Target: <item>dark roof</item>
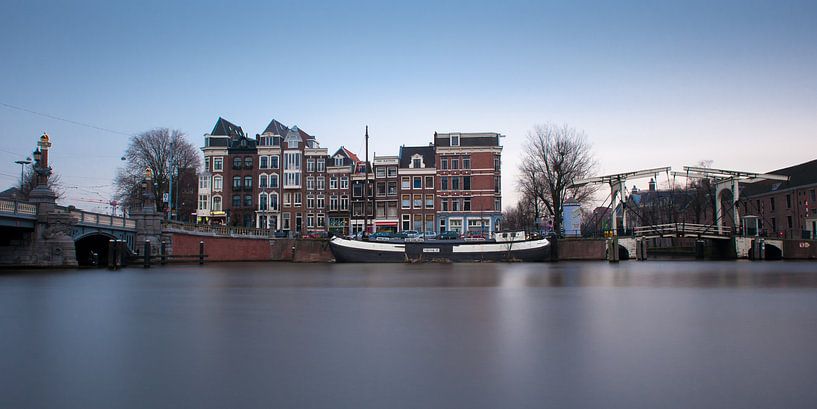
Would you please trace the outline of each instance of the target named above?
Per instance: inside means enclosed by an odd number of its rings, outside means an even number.
[[[500,146],[498,133],[480,133],[476,134],[472,133],[459,133],[460,139],[460,146]],[[439,146],[446,147],[450,146],[450,134],[458,134],[455,132],[445,134],[439,134],[435,133],[434,142],[435,146]]]
[[[334,158],[335,156],[340,155],[344,157],[344,166],[348,166],[361,161],[357,156],[357,155],[352,152],[343,146],[341,146],[335,153],[330,156],[330,158]]]
[[[17,199],[22,196],[20,194],[20,189],[17,187],[12,187],[10,188],[5,190],[1,192],[0,193],[0,198],[5,199]]]
[[[411,162],[412,157],[417,154],[421,155],[426,168],[435,168],[435,146],[423,146],[413,147],[401,146],[399,153],[399,168],[408,168]]]
[[[757,182],[741,184],[741,194],[745,197],[770,193],[777,191],[795,188],[801,186],[813,184],[817,184],[817,159],[811,161],[785,168],[771,171],[766,173],[786,176],[790,176],[790,181],[784,181],[765,180]]]
[[[245,136],[243,131],[241,127],[234,124],[220,117],[219,117],[210,135],[225,136],[236,137]]]
[[[285,137],[289,130],[290,129],[278,121],[273,118],[262,133],[269,133],[280,136]]]

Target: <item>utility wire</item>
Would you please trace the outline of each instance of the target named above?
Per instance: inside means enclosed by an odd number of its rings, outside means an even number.
[[[114,130],[86,123],[64,118],[49,114],[35,111],[21,107],[5,103],[0,100],[0,106],[44,117],[69,123],[76,125],[111,133],[130,137],[136,135],[128,133]]]

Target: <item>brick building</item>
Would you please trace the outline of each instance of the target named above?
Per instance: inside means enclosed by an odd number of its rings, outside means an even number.
[[[434,146],[411,147],[401,146],[399,157],[399,176],[400,182],[399,186],[400,204],[400,230],[415,230],[421,232],[436,231],[436,207],[435,198],[437,169],[435,167],[436,159]]]
[[[398,186],[399,180],[398,174],[399,156],[375,156],[372,163],[374,174],[374,188],[372,193],[374,197],[374,219],[372,224],[375,231],[384,231],[395,232],[398,230],[399,218],[398,208],[399,204]]]
[[[499,229],[501,210],[501,155],[502,147],[499,142],[500,134],[496,133],[434,133],[434,144],[436,156],[437,192],[437,215],[438,231],[456,231],[460,233],[470,233],[487,234]]]
[[[220,117],[211,132],[204,135],[204,169],[198,179],[196,222],[274,229],[294,235],[330,231],[336,234],[361,232],[365,223],[371,232],[379,230],[394,231],[408,230],[427,231],[492,232],[498,227],[501,205],[501,148],[497,133],[465,133],[435,134],[433,143],[428,146],[401,147],[397,156],[377,156],[368,164],[343,146],[330,156],[326,148],[321,148],[316,138],[295,126],[290,128],[273,119],[262,133],[252,138],[247,136],[242,128]]]
[[[761,181],[753,183],[741,184],[741,192],[738,206],[741,214],[746,215],[757,216],[761,235],[772,237],[793,238],[814,238],[817,231],[817,159],[801,164],[768,172],[772,174],[790,176],[790,180],[786,182],[776,181]]]

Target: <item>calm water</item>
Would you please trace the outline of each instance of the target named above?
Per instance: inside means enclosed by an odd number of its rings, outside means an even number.
[[[817,408],[817,263],[773,262],[628,262],[612,265],[605,263],[406,265],[217,264],[140,269],[0,274],[0,408],[663,408]]]

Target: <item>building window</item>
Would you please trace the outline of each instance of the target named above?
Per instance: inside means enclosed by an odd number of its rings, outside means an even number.
[[[470,211],[471,209],[471,198],[465,197],[467,198],[463,198],[463,211]]]
[[[330,196],[329,205],[329,209],[330,211],[334,211],[338,210],[338,197],[336,196]]]
[[[421,209],[423,206],[422,195],[416,194],[417,195],[413,195],[413,207],[416,209]]]
[[[324,172],[325,170],[325,159],[318,159],[317,162],[317,171],[320,172]]]
[[[269,175],[269,188],[278,188],[278,175],[276,174],[271,174],[273,175]]]
[[[325,190],[325,177],[323,176],[319,176],[317,179],[317,190]]]
[[[501,209],[501,199],[497,198],[494,201],[494,210],[496,211],[500,211]]]
[[[397,202],[395,201],[389,201],[387,205],[387,217],[392,218],[396,218],[398,214],[397,208],[398,210]]]
[[[259,210],[264,211],[266,211],[268,207],[267,198],[267,194],[262,192],[259,196]]]
[[[378,197],[385,196],[386,194],[386,183],[384,182],[377,182],[376,185],[376,194]]]
[[[471,190],[471,177],[469,176],[464,176],[463,179],[463,190]]]
[[[440,219],[439,221],[439,225],[440,227],[439,232],[441,233],[446,231],[446,223],[445,219]]]
[[[340,189],[348,189],[349,187],[349,178],[346,176],[342,176],[340,179]]]
[[[252,157],[248,156],[244,158],[244,168],[247,169],[252,169],[253,167],[253,161]]]
[[[285,230],[290,230],[291,228],[291,217],[290,213],[287,212],[282,214],[282,229]]]
[[[244,185],[245,189],[247,189],[251,190],[253,186],[252,177],[253,176],[245,176],[244,181]]]
[[[205,157],[204,163],[204,167],[205,171],[211,171],[210,166],[210,157]]]
[[[305,206],[309,209],[313,209],[315,206],[315,199],[313,195],[307,195],[307,206]]]
[[[259,176],[259,188],[263,189],[267,188],[268,184],[268,179],[267,175],[263,174],[262,174],[260,175]]]
[[[307,227],[311,228],[314,227],[314,215],[312,214],[307,214]]]
[[[433,189],[434,185],[433,176],[426,176],[425,179],[425,185],[426,189]]]
[[[199,189],[206,189],[210,186],[208,186],[209,182],[209,177],[205,176],[200,176],[199,181]]]
[[[386,177],[386,168],[382,167],[376,167],[375,170],[376,178],[382,178]]]
[[[791,215],[787,216],[787,224],[789,229],[792,229],[793,227],[793,219]]]
[[[241,206],[241,196],[239,195],[233,195],[232,198],[232,207],[236,208]]]
[[[443,170],[447,170],[448,168],[448,159],[446,158],[442,158],[441,161],[441,169]]]
[[[471,169],[471,166],[470,157],[466,156],[462,158],[463,169]]]
[[[454,190],[460,190],[460,178],[458,177],[452,177],[451,180],[451,189]]]
[[[422,166],[422,159],[420,158],[413,158],[412,161],[412,168],[421,168]]]
[[[207,210],[208,199],[206,195],[199,195],[198,208],[198,209],[203,210]]]
[[[284,174],[285,181],[284,182],[284,188],[299,188],[301,185],[301,173],[298,171],[285,171]]]
[[[337,189],[337,183],[338,179],[334,176],[331,176],[329,182],[329,188],[330,190],[335,189]]]
[[[397,177],[397,167],[389,167],[388,170],[388,177],[390,178]]]
[[[450,137],[450,146],[460,146],[460,135],[458,134],[451,134]]]
[[[221,196],[214,196],[212,199],[212,211],[222,211],[222,200]]]
[[[245,195],[244,198],[244,206],[247,207],[252,207],[252,196],[250,195]]]
[[[410,230],[411,226],[411,215],[409,214],[403,214],[402,217],[402,229],[403,231]]]
[[[294,195],[294,206],[296,207],[300,207],[302,204],[302,193],[300,192],[295,192]]]
[[[241,185],[241,177],[239,176],[234,176],[233,179],[232,184],[233,190],[237,190],[240,189]]]
[[[791,208],[791,196],[792,195],[788,194],[786,196],[786,208],[789,209]]]
[[[441,202],[441,211],[448,211],[449,209],[449,203],[448,199],[442,199]]]
[[[278,209],[278,194],[274,192],[269,194],[269,209],[275,211],[279,210]]]
[[[402,195],[401,198],[401,208],[406,209],[410,209],[411,207],[410,199],[410,195]]]
[[[325,198],[323,195],[319,195],[317,198],[316,202],[316,207],[319,209],[323,209],[325,206]]]
[[[307,172],[314,172],[315,170],[315,160],[313,159],[307,159]]]
[[[496,193],[500,193],[501,191],[501,177],[499,176],[495,176],[494,179],[494,192]]]
[[[410,189],[410,178],[408,177],[402,177],[401,180],[401,189],[408,190],[406,189]]]
[[[287,193],[289,192],[283,194],[283,206],[286,207],[291,207],[291,193]]]
[[[455,158],[452,158],[451,161],[451,169],[454,170],[458,170],[459,168],[459,160]]]
[[[448,190],[449,181],[449,177],[442,177],[440,178],[441,184],[440,190]]]
[[[284,170],[296,170],[301,171],[301,152],[286,152],[284,155]]]
[[[460,200],[458,199],[452,199],[451,202],[451,210],[456,212],[460,210]]]
[[[495,156],[494,159],[494,169],[496,172],[500,172],[501,170],[501,165],[500,158],[499,156]]]
[[[269,165],[269,158],[266,156],[260,156],[259,159],[259,168],[262,169],[267,169]]]
[[[344,195],[340,197],[340,210],[345,211],[347,211],[349,208],[349,197],[346,195]]]
[[[279,156],[277,155],[272,155],[274,156],[270,156],[270,162],[269,167],[273,169],[278,169],[279,167]]]
[[[375,212],[376,217],[380,218],[384,218],[386,213],[385,208],[386,210],[386,203],[384,202],[377,202],[376,205],[376,214]]]
[[[213,171],[222,171],[223,169],[223,158],[221,157],[217,157],[213,159]]]
[[[325,215],[323,214],[318,214],[317,217],[317,226],[321,228],[324,227],[325,227]]]
[[[363,193],[362,194],[363,188],[363,183],[361,182],[355,182],[353,186],[353,197],[362,197]]]
[[[241,167],[242,159],[239,157],[234,157],[233,160],[232,168],[235,170],[241,169]]]
[[[416,176],[414,177],[413,178],[413,189],[422,189],[422,177]]]
[[[387,185],[388,186],[387,195],[392,196],[396,195],[397,183],[393,181],[389,181]]]
[[[344,158],[341,156],[339,155],[334,158],[334,166],[338,167],[343,166]]]
[[[213,190],[216,191],[222,191],[223,187],[223,178],[220,176],[214,176],[213,179]]]
[[[775,211],[775,202],[774,197],[771,197],[770,200],[770,205],[771,211]]]
[[[314,190],[315,186],[315,180],[313,176],[308,176],[306,179],[306,189],[309,190]]]
[[[434,207],[434,196],[432,195],[426,195],[425,208],[428,209],[433,209]]]

